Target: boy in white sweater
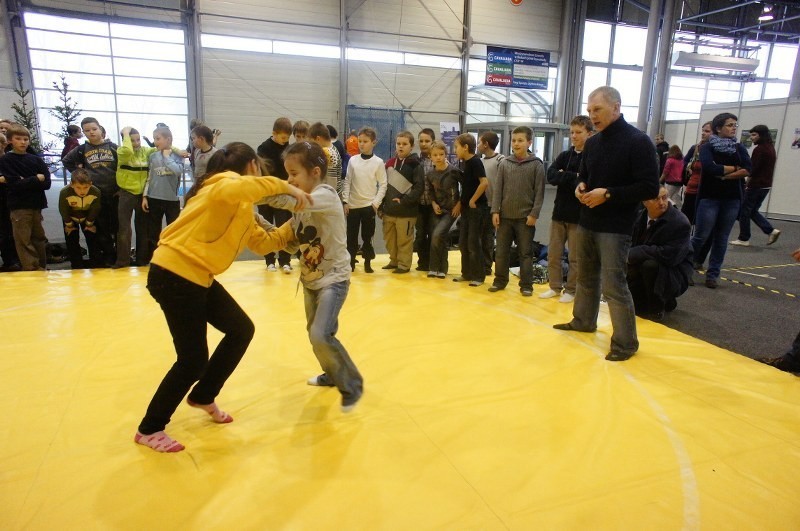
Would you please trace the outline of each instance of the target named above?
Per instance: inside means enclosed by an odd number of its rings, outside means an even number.
[[[351,271],[355,271],[356,254],[358,250],[358,236],[360,228],[362,241],[362,252],[365,263],[364,268],[366,273],[373,273],[370,262],[376,256],[372,242],[375,230],[375,217],[386,193],[387,179],[384,161],[373,153],[377,140],[377,135],[374,129],[366,127],[359,130],[358,139],[360,155],[352,157],[349,162],[342,193],[342,199],[347,220],[347,248],[350,254]]]

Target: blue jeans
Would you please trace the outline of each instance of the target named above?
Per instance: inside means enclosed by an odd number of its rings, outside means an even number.
[[[765,234],[769,235],[774,229],[767,219],[762,216],[759,211],[761,205],[771,190],[768,188],[759,188],[755,189],[746,189],[743,203],[739,215],[739,235],[738,239],[741,241],[749,241],[751,236],[750,223],[751,219]]]
[[[526,225],[526,218],[511,219],[502,217],[497,232],[497,242],[495,262],[495,277],[492,285],[503,288],[509,283],[509,262],[512,240],[516,242],[520,261],[520,278],[519,285],[521,289],[532,289],[533,274],[532,263],[532,244],[534,227]]]
[[[354,402],[361,396],[363,389],[363,379],[345,348],[335,336],[338,329],[338,317],[347,295],[349,288],[349,281],[342,281],[314,291],[304,286],[304,298],[307,321],[307,330],[314,353],[326,375],[332,380],[340,392],[344,401]]]
[[[455,221],[450,212],[444,211],[439,215],[432,212],[429,219],[429,233],[431,236],[431,242],[429,255],[429,270],[433,272],[440,272],[447,273],[449,268],[448,254],[449,234],[450,229]]]
[[[695,232],[691,240],[695,256],[695,261],[699,262],[704,256],[703,249],[707,247],[707,241],[711,244],[710,251],[709,264],[706,274],[706,278],[715,280],[719,277],[721,268],[727,248],[729,235],[739,213],[741,201],[737,199],[728,199],[724,200],[703,198],[698,201],[695,222]]]
[[[611,341],[611,350],[623,353],[635,353],[639,346],[636,328],[634,303],[626,280],[628,254],[631,243],[631,235],[625,234],[595,232],[579,226],[577,232],[578,275],[572,323],[575,328],[588,331],[596,328],[600,302],[601,290],[607,301],[613,330]]]

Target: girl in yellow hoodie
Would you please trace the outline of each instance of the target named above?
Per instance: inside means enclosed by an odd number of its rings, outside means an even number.
[[[156,391],[140,424],[134,441],[160,452],[179,452],[185,447],[164,432],[167,422],[188,391],[187,404],[206,411],[215,423],[230,423],[233,417],[216,407],[215,400],[225,382],[239,363],[254,334],[254,325],[242,309],[214,278],[228,268],[245,246],[261,256],[281,248],[294,238],[290,223],[268,232],[256,224],[252,203],[266,196],[288,194],[296,199],[298,212],[311,202],[310,195],[275,177],[262,177],[256,153],[246,144],[234,142],[222,148],[209,160],[207,174],[198,178],[186,197],[186,206],[178,218],[163,231],[149,270],[147,288],[164,312],[177,354],[177,361],[169,370]],[[206,333],[208,323],[225,335],[209,359]]]

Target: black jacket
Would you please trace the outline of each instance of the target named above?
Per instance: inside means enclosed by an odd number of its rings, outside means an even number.
[[[0,174],[6,178],[7,202],[8,210],[27,209],[42,209],[47,208],[47,201],[44,191],[49,189],[51,185],[51,176],[47,166],[40,156],[27,153],[21,155],[10,151],[0,158]],[[37,173],[45,175],[45,180],[41,181],[36,177]]]
[[[581,202],[574,196],[578,181],[578,174],[583,154],[575,151],[574,146],[569,149],[561,153],[551,165],[547,172],[547,180],[549,184],[557,186],[557,189],[552,216],[553,220],[562,222],[578,224],[580,217]]]
[[[647,260],[656,260],[660,265],[654,288],[655,293],[665,300],[676,297],[685,292],[692,274],[692,264],[693,250],[690,240],[691,225],[687,217],[674,206],[670,206],[664,214],[654,221],[651,227],[647,228],[648,214],[646,209],[642,210],[633,228],[632,242],[628,258],[629,269],[635,268]]]
[[[408,218],[416,218],[418,213],[420,198],[424,188],[424,170],[417,154],[412,154],[402,160],[395,157],[386,162],[387,178],[387,191],[383,201],[382,211],[385,215]],[[393,172],[391,168],[397,171],[398,175]],[[399,202],[393,200],[399,198]]]
[[[646,134],[629,124],[621,116],[602,131],[587,139],[584,149],[579,178],[579,182],[584,182],[589,191],[598,188],[606,188],[611,196],[605,203],[593,208],[581,205],[580,225],[589,230],[608,233],[630,234],[637,215],[637,209],[641,201],[654,198],[658,195],[659,183],[658,162],[654,145]]]

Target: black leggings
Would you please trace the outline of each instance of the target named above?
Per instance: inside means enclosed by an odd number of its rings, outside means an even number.
[[[225,382],[235,369],[243,356],[254,334],[254,324],[234,300],[216,280],[207,288],[189,281],[152,263],[148,276],[147,288],[164,312],[177,354],[177,360],[166,374],[151,401],[139,428],[140,433],[147,435],[164,430],[172,415],[193,384],[197,382],[189,395],[190,400],[199,404],[209,404],[214,402]],[[207,336],[207,323],[222,331],[224,336],[209,359]]]

